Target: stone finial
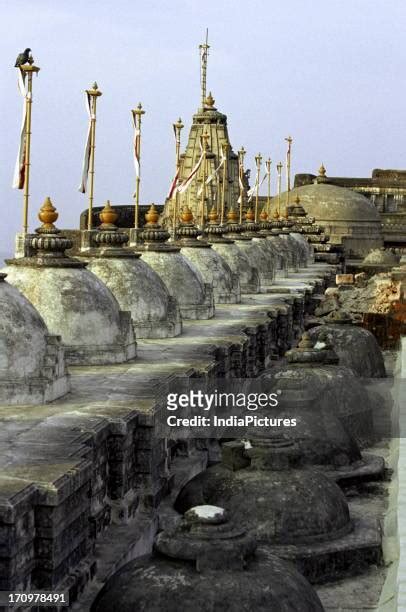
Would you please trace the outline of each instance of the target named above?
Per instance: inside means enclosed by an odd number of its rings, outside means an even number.
[[[302,336],[300,341],[298,344],[298,350],[305,351],[303,350],[308,350],[314,348],[314,344],[308,332],[304,332]]]
[[[115,209],[111,205],[109,200],[107,200],[106,204],[102,211],[99,213],[99,217],[102,222],[98,229],[97,233],[94,234],[93,239],[94,243],[99,247],[104,247],[104,254],[108,254],[106,250],[107,249],[118,253],[117,248],[121,247],[128,242],[128,237],[126,233],[122,231],[119,231],[115,223],[119,216]]]
[[[319,172],[318,176],[324,178],[326,175],[326,167],[325,169],[323,162],[320,167],[318,172]]]
[[[159,213],[156,208],[154,204],[151,204],[149,209],[145,215],[146,225],[150,226],[151,225],[155,225],[158,223],[159,217]]]
[[[319,337],[318,341],[315,344],[307,331],[302,336],[297,348],[292,349],[284,353],[288,363],[295,363],[300,365],[313,364],[338,364],[339,359],[327,337],[323,338]]]
[[[59,215],[56,209],[53,205],[49,196],[45,200],[38,214],[38,218],[42,223],[42,225],[37,232],[52,232],[56,231],[56,227],[54,226],[54,222],[58,219]]]

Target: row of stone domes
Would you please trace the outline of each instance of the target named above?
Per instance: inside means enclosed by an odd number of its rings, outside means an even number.
[[[8,261],[0,286],[4,304],[1,324],[2,334],[1,401],[5,403],[39,403],[52,400],[67,392],[69,384],[64,362],[63,349],[68,363],[93,365],[125,362],[136,357],[136,337],[173,337],[182,332],[182,318],[209,318],[214,316],[214,302],[239,302],[242,290],[258,292],[262,284],[272,282],[277,267],[287,267],[300,259],[305,265],[306,255],[302,242],[301,257],[296,256],[296,243],[286,232],[280,239],[278,227],[259,238],[252,230],[252,219],[248,218],[248,228],[240,228],[232,216],[229,227],[232,231],[224,238],[216,223],[211,222],[208,241],[198,239],[200,234],[186,210],[177,244],[167,243],[168,233],[157,224],[157,214],[153,206],[147,215],[143,246],[137,250],[122,248],[128,238],[113,225],[117,215],[108,204],[101,215],[102,225],[94,234],[92,247],[73,259],[64,252],[72,246],[72,241],[62,236],[54,225],[58,215],[48,197],[38,215],[43,224],[29,240],[33,255]],[[284,250],[272,246],[267,237],[282,243]],[[20,336],[19,342],[9,340]]]

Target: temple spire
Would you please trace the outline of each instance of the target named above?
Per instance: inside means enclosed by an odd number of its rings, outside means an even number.
[[[201,106],[203,110],[205,106],[206,94],[206,86],[207,66],[208,50],[210,47],[208,44],[208,29],[206,29],[206,42],[199,45],[200,55],[200,72],[201,94]]]

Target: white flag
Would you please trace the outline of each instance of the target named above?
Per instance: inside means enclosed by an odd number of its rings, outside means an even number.
[[[133,153],[135,170],[137,178],[140,178],[140,144],[141,132],[139,128],[136,123],[135,117],[133,117],[134,125],[134,132]]]
[[[194,177],[198,171],[200,167],[203,160],[204,155],[203,151],[199,159],[192,170],[191,173],[184,182],[179,185],[177,189],[179,193],[183,193],[187,190],[191,183]]]
[[[226,160],[223,150],[221,150],[221,155],[220,162],[218,166],[214,171],[213,173],[208,176],[205,182],[206,185],[210,184],[211,181],[215,179],[218,173]],[[197,196],[201,195],[203,188],[201,185],[197,193]]]
[[[27,113],[27,104],[28,92],[25,85],[24,75],[21,69],[18,67],[18,88],[24,100],[23,105],[23,112],[20,133],[20,140],[18,152],[14,171],[12,188],[23,189],[25,182],[25,170],[26,148],[26,135]]]
[[[84,153],[82,168],[82,175],[81,182],[78,189],[80,193],[86,193],[90,161],[91,149],[91,133],[92,119],[94,119],[94,115],[92,115],[91,102],[91,97],[86,91],[86,108],[88,113],[89,119],[88,128]]]

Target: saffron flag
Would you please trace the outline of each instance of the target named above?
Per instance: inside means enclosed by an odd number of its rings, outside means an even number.
[[[25,172],[26,150],[26,143],[27,111],[27,101],[29,94],[26,88],[24,75],[22,70],[18,67],[18,86],[21,96],[22,94],[24,100],[23,105],[23,113],[20,134],[20,140],[14,172],[12,187],[16,189],[23,189],[25,182]]]
[[[96,119],[92,113],[91,104],[91,97],[86,91],[86,108],[88,113],[89,119],[87,135],[82,166],[82,175],[81,182],[78,189],[80,193],[86,193],[88,178],[90,161],[91,149],[91,139],[92,119]]]

